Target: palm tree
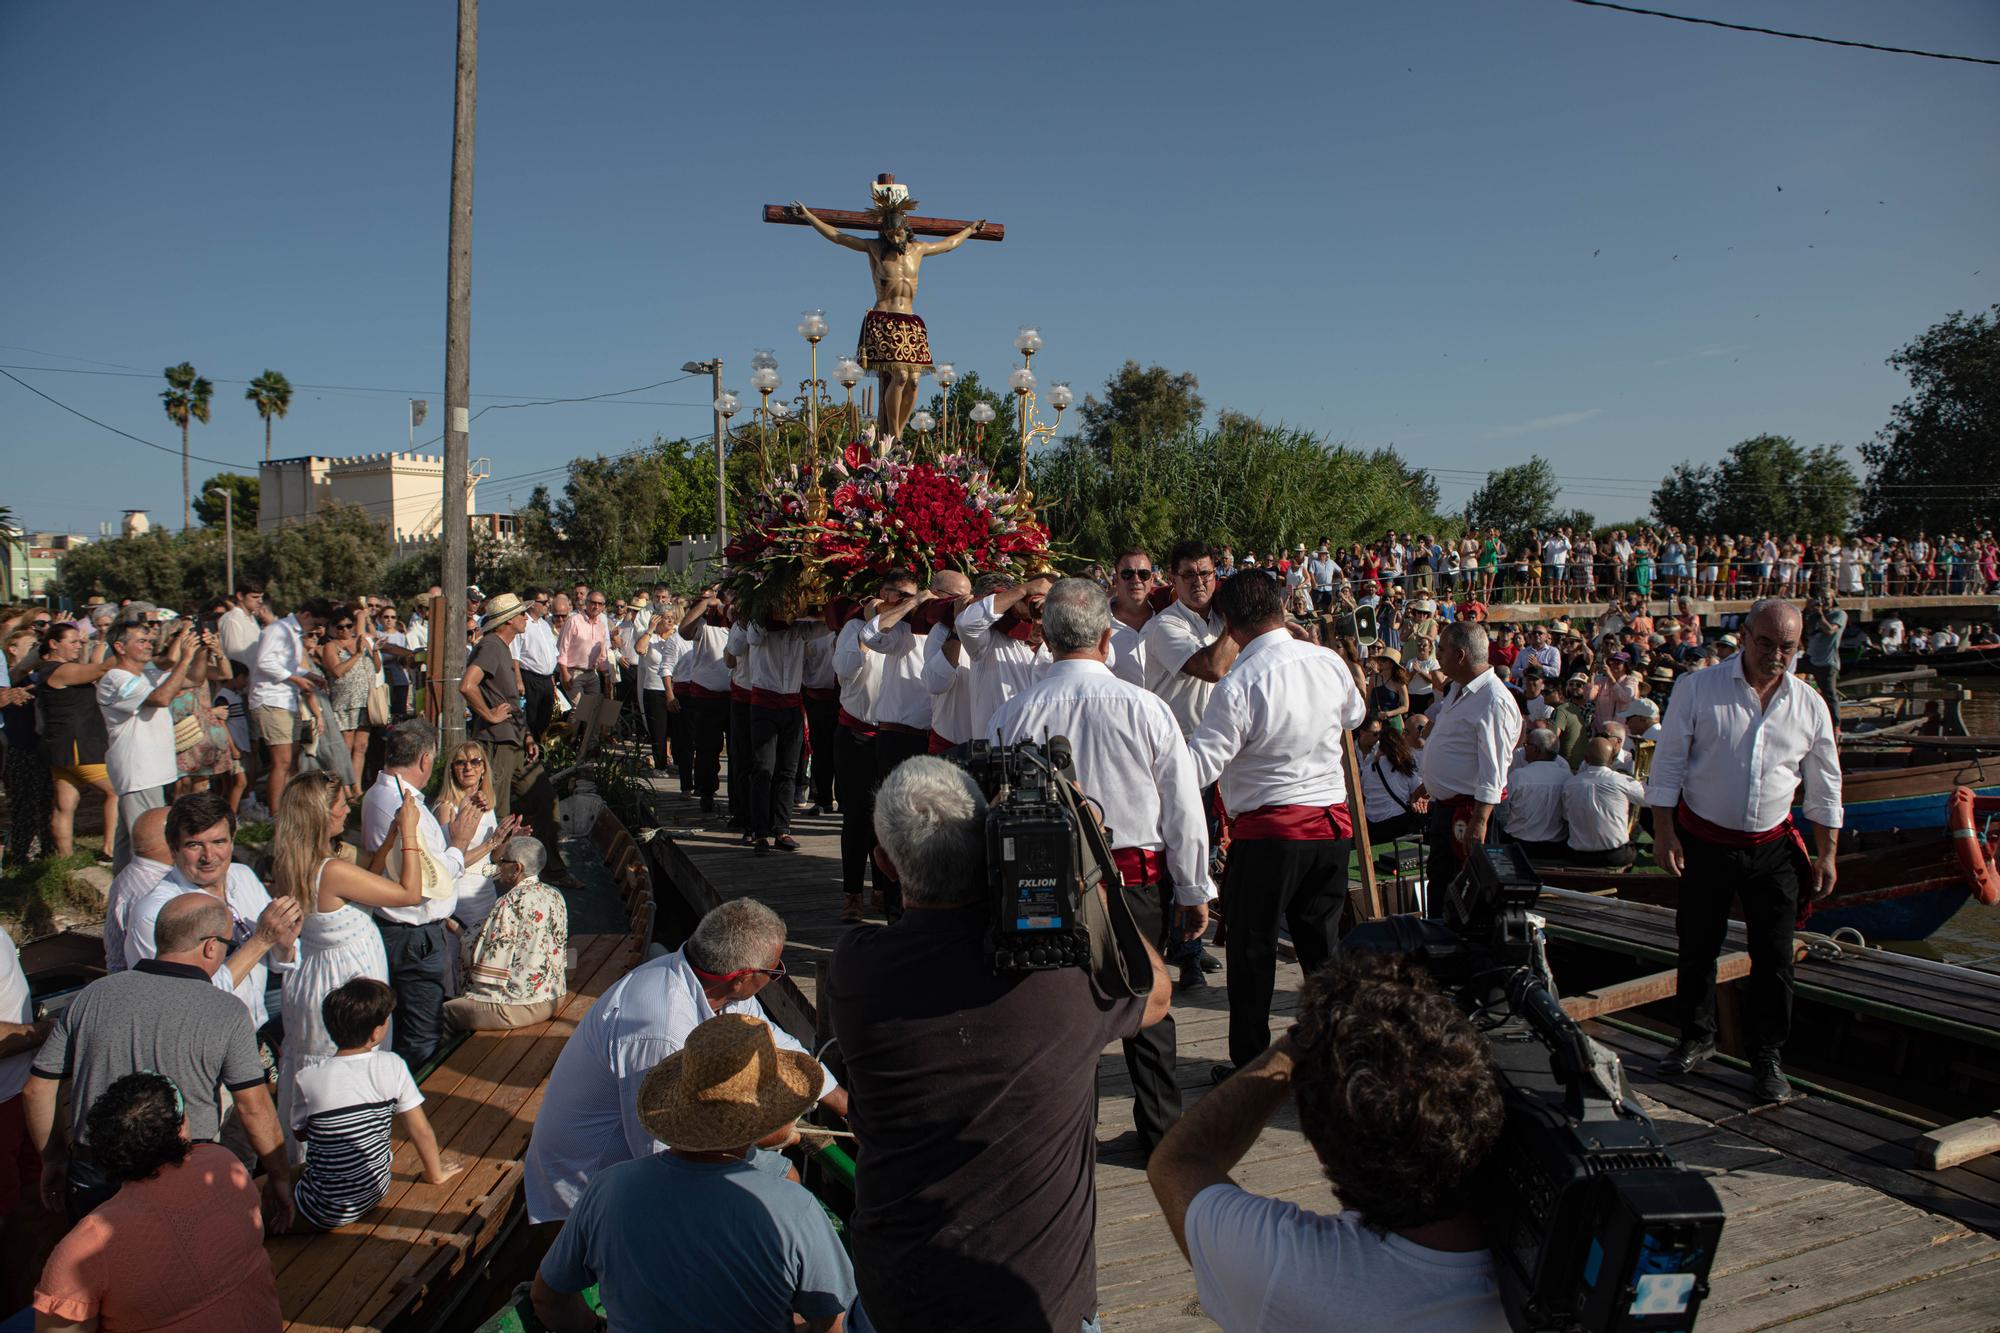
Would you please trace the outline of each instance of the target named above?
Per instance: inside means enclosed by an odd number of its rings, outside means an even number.
[[[268,369],[251,382],[243,396],[254,404],[265,425],[266,435],[265,461],[269,463],[271,456],[272,418],[285,418],[292,396],[292,386],[282,373]]]
[[[171,421],[180,427],[183,439],[183,530],[190,525],[189,432],[191,420],[207,424],[210,420],[210,406],[213,390],[212,382],[199,376],[191,363],[184,362],[168,368],[163,373],[170,387],[161,393],[167,415]]]

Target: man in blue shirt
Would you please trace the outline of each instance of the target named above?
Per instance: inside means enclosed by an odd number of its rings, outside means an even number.
[[[747,1014],[724,1012],[706,1021],[648,1074],[639,1096],[640,1121],[669,1151],[608,1166],[594,1177],[535,1274],[531,1299],[542,1324],[561,1333],[599,1328],[581,1293],[595,1282],[611,1328],[700,1331],[792,1330],[795,1317],[816,1333],[838,1333],[857,1295],[852,1268],[819,1202],[799,1184],[752,1164],[756,1146],[781,1147],[798,1139],[794,1121],[818,1100],[825,1072],[813,1057],[777,1047],[768,1025]]]

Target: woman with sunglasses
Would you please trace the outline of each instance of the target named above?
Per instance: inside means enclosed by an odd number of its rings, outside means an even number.
[[[495,798],[488,752],[483,744],[469,740],[461,743],[452,755],[433,810],[442,826],[450,827],[462,806],[470,804],[482,812],[475,830],[473,843],[464,853],[464,872],[457,881],[457,902],[446,928],[458,933],[461,954],[467,951],[493,907],[496,895],[491,854],[519,831],[522,823],[511,815],[503,826],[494,813]]]
[[[331,725],[340,732],[347,750],[353,779],[346,796],[351,800],[360,799],[359,780],[363,772],[368,741],[367,699],[381,660],[371,635],[358,632],[356,613],[349,607],[338,607],[315,657],[330,683]]]

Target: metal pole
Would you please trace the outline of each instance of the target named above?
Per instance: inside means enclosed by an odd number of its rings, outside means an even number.
[[[431,627],[431,651],[437,662],[441,753],[450,754],[465,737],[465,702],[458,689],[466,663],[467,515],[467,479],[469,456],[469,354],[474,145],[476,104],[478,0],[459,0],[449,217],[444,454],[444,496],[441,543],[444,616]]]
[[[713,417],[714,441],[717,472],[716,495],[716,543],[715,564],[720,566],[721,552],[727,543],[726,493],[725,420],[718,409]],[[711,362],[712,384],[712,402],[720,399],[722,393],[723,361],[718,357]]]

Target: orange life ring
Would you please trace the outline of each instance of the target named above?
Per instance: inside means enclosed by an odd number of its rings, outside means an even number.
[[[1976,895],[1986,906],[2000,905],[2000,866],[1996,866],[1996,856],[2000,856],[2000,832],[1982,840],[1975,826],[1976,793],[1969,787],[1957,786],[1950,797],[1948,823],[1959,863]]]

